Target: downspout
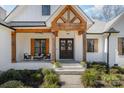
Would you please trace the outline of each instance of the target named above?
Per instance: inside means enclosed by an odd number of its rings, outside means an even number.
[[[110,72],[109,67],[109,39],[111,35],[111,34],[110,32],[107,38],[107,73],[109,73]]]

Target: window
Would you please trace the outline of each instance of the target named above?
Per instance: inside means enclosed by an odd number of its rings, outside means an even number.
[[[98,52],[98,39],[87,39],[87,52]]]
[[[118,49],[119,55],[124,55],[124,38],[118,38]]]
[[[45,16],[50,15],[50,5],[42,5],[42,15]]]

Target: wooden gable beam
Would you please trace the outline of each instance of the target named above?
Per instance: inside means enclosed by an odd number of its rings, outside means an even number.
[[[69,24],[70,18],[70,9],[68,7],[67,12],[67,21]]]
[[[51,29],[16,29],[16,33],[47,33],[51,32]]]
[[[67,5],[60,13],[52,22],[52,24],[55,24],[60,17],[67,11]]]
[[[71,5],[67,5],[60,13],[52,22],[52,26],[56,26],[54,25],[56,24],[58,19],[62,17],[65,12],[67,11],[67,15],[68,19],[67,22],[70,18],[70,11],[72,11],[76,17],[80,20],[81,23],[85,22],[85,21],[77,12]],[[62,18],[62,20],[63,20],[63,19]],[[65,20],[64,21],[65,23]]]
[[[73,12],[75,16],[78,16],[76,17],[80,20],[81,24],[83,22],[85,22],[85,21],[77,12],[71,5],[67,6],[69,7],[69,9]]]
[[[77,19],[76,15],[71,21],[70,19],[70,23],[72,23]]]
[[[66,19],[63,17],[61,17],[62,21],[65,23],[66,23]]]

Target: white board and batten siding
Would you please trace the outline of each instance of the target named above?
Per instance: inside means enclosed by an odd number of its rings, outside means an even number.
[[[2,25],[0,25],[0,70],[10,69],[8,68],[10,68],[11,60],[11,51],[12,53],[11,46],[11,33],[13,30],[6,27]]]

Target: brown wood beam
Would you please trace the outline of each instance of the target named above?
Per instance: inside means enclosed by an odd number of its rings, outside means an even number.
[[[63,17],[61,17],[62,21],[65,23],[66,23],[66,19]]]
[[[70,11],[68,7],[67,12],[67,21],[69,24],[70,18]]]
[[[12,63],[16,63],[16,34],[17,33],[13,32],[12,31],[11,36],[12,40],[11,38],[12,42],[11,40],[12,44],[11,42],[12,51],[11,54],[12,52]]]
[[[16,29],[16,33],[47,33],[51,32],[51,29]]]
[[[55,62],[56,62],[56,36],[53,32],[52,43],[52,61]]]
[[[71,18],[73,19],[69,22],[72,23],[78,18],[76,16],[73,18]]]

